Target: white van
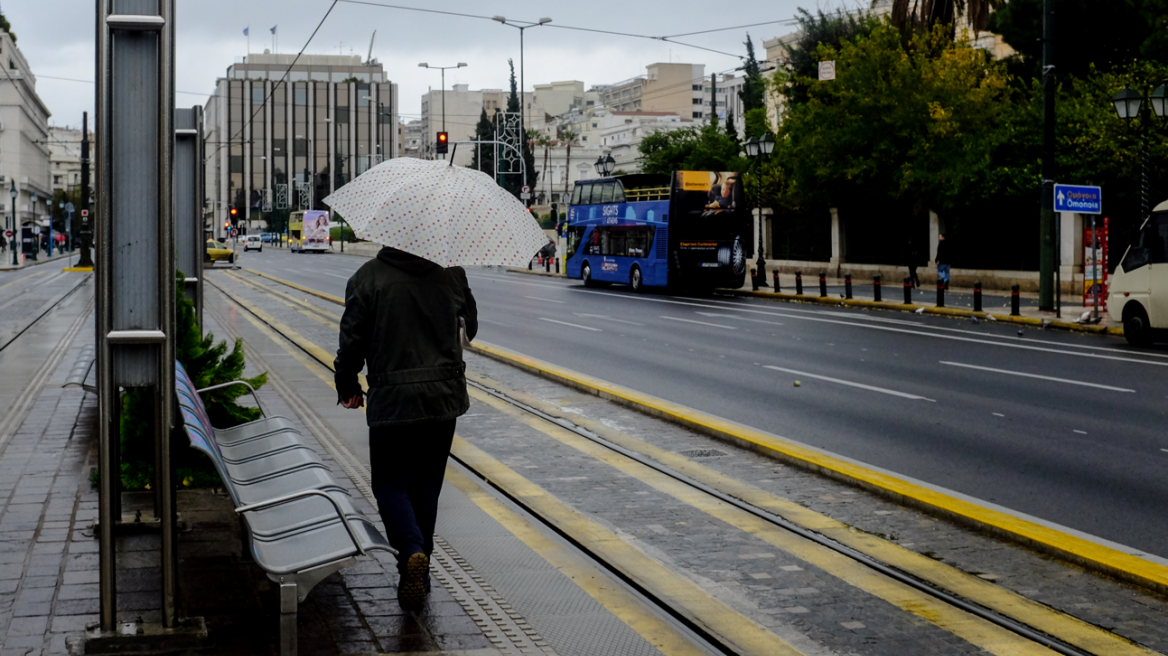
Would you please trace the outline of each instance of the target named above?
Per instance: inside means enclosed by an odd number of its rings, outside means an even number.
[[[262,237],[259,235],[247,235],[242,238],[245,252],[254,249],[262,252],[263,244]]]
[[[1128,248],[1110,280],[1108,311],[1112,321],[1122,323],[1126,340],[1133,345],[1144,346],[1168,334],[1168,200],[1156,207],[1142,226],[1136,241]]]

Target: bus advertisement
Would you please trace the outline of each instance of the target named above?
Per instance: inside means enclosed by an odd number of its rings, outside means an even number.
[[[639,174],[577,182],[568,214],[566,276],[584,281],[585,286],[612,283],[628,284],[637,292],[647,287],[674,287],[699,291],[741,287],[745,281],[747,246],[750,230],[750,218],[739,175],[733,172],[679,171],[671,175]]]
[[[329,213],[325,211],[313,210],[309,211],[295,211],[291,213],[289,223],[290,251],[295,252],[325,252],[329,250]]]

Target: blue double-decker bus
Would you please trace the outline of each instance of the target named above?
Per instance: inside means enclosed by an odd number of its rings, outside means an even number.
[[[744,285],[750,220],[738,174],[731,172],[680,171],[670,175],[638,174],[576,182],[568,215],[566,254],[566,275],[591,287],[611,283],[629,284],[638,293],[648,287],[668,287],[701,291]]]

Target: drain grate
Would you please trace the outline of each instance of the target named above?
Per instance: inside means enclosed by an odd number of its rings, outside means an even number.
[[[689,458],[703,458],[726,457],[731,455],[718,449],[706,448],[697,448],[695,449],[684,450],[678,452],[679,454]]]

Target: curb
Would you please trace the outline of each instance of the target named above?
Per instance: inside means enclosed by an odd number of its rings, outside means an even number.
[[[847,307],[885,310],[914,313],[923,308],[923,314],[959,318],[975,317],[985,319],[991,313],[954,308],[880,302],[858,299],[838,299],[834,298],[743,290],[733,290],[723,289],[718,292],[736,296],[757,298],[779,302],[801,303],[837,307]],[[1038,327],[1055,328],[1068,331],[1122,337],[1124,333],[1121,327],[1090,326],[1059,320],[1048,321],[1041,318],[993,314],[993,319],[999,322]]]
[[[298,290],[322,299],[328,301],[344,306],[345,302],[343,298],[338,297],[321,292],[280,279],[261,272],[249,269],[241,269],[256,276],[262,277]]]
[[[476,342],[469,350],[541,377],[652,416],[877,494],[898,503],[1059,558],[1093,571],[1129,582],[1162,594],[1168,594],[1168,567],[1122,551],[916,484],[766,433],[706,414],[489,344]]]
[[[542,271],[518,269],[514,268],[510,268],[505,271],[511,273],[517,273],[527,275],[531,275],[543,277],[560,278],[566,278],[566,275],[561,273],[560,274]]]

